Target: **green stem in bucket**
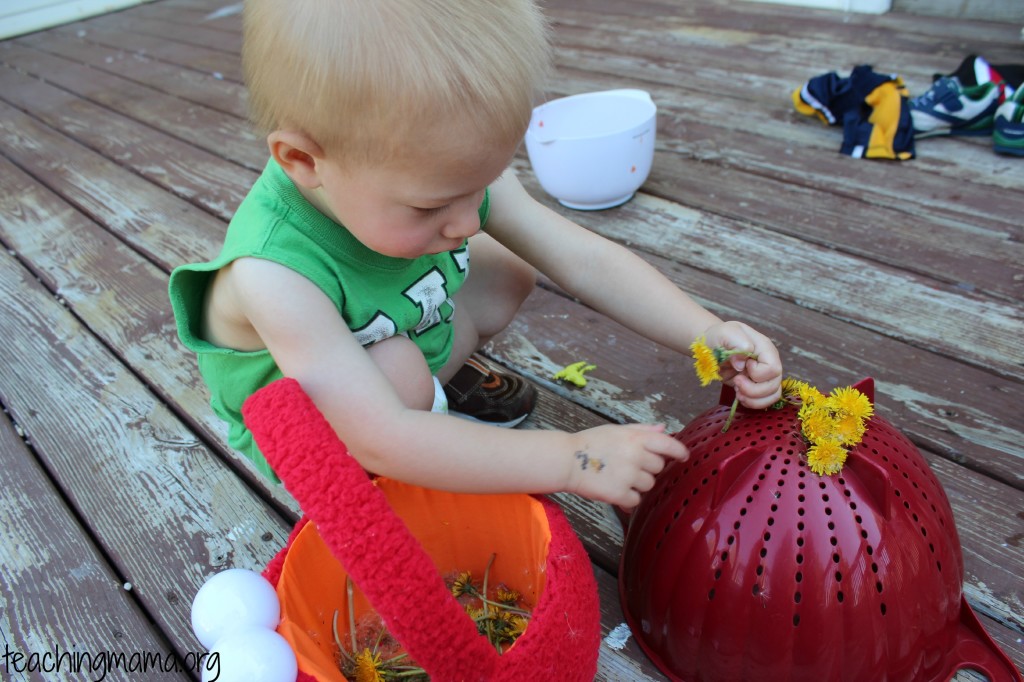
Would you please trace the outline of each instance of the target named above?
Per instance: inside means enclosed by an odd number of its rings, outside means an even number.
[[[353,656],[357,650],[357,642],[355,618],[354,603],[354,590],[353,583],[350,576],[346,576],[346,592],[347,600],[350,635]]]
[[[483,589],[481,597],[484,615],[487,619],[486,624],[487,633],[489,641],[494,642],[493,632],[488,610],[489,602],[486,598],[488,591],[489,572],[496,557],[496,553],[492,553],[485,569],[483,581]]]
[[[337,625],[338,621],[338,610],[335,609],[332,620],[332,630],[334,639],[337,646],[342,655],[347,659],[350,658],[348,653],[343,645],[342,645]]]
[[[480,599],[485,605],[489,605],[498,609],[518,614],[527,617],[531,616],[531,612],[527,610],[521,609],[501,602],[497,602],[486,598],[478,594],[475,594],[476,598]],[[481,620],[490,616],[485,615],[479,619]]]

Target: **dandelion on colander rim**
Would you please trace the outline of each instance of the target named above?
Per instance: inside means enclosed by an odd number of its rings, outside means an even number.
[[[837,387],[827,396],[808,383],[786,377],[782,386],[783,398],[781,402],[799,403],[798,418],[801,424],[801,434],[808,444],[807,459],[809,468],[818,475],[831,475],[839,473],[844,465],[850,449],[860,443],[866,430],[866,422],[874,413],[873,405],[867,396],[854,387]]]

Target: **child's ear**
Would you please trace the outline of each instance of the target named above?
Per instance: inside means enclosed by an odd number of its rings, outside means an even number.
[[[318,175],[318,163],[325,158],[323,150],[314,140],[304,133],[288,130],[275,130],[268,135],[267,142],[271,155],[293,182],[300,186],[310,189],[317,189],[322,183]]]

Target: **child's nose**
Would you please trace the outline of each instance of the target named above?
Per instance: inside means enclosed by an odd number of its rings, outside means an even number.
[[[480,228],[480,224],[479,213],[476,207],[471,206],[467,209],[457,211],[452,213],[448,216],[448,220],[442,230],[443,237],[455,239],[460,238],[467,238],[477,233]]]

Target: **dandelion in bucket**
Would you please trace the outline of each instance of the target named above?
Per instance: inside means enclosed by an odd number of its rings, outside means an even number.
[[[723,379],[720,373],[721,364],[731,357],[737,355],[756,360],[757,354],[748,351],[729,349],[720,346],[713,348],[707,345],[706,338],[702,336],[696,339],[690,346],[691,353],[694,359],[694,368],[702,387],[706,387],[713,381],[722,381]],[[727,419],[721,431],[726,432],[731,424],[738,406],[738,395],[733,402]]]
[[[374,613],[365,614],[357,624],[354,610],[353,585],[350,578],[345,578],[348,601],[349,641],[343,643],[337,626],[338,612],[334,613],[334,638],[340,652],[339,668],[349,682],[388,682],[396,679],[405,682],[424,682],[430,679],[426,671],[411,660],[387,629],[379,616]],[[483,636],[502,654],[526,631],[531,613],[519,592],[503,584],[489,587],[490,571],[497,555],[492,554],[484,572],[482,585],[478,585],[469,571],[454,572],[445,579],[453,598],[458,600]]]

